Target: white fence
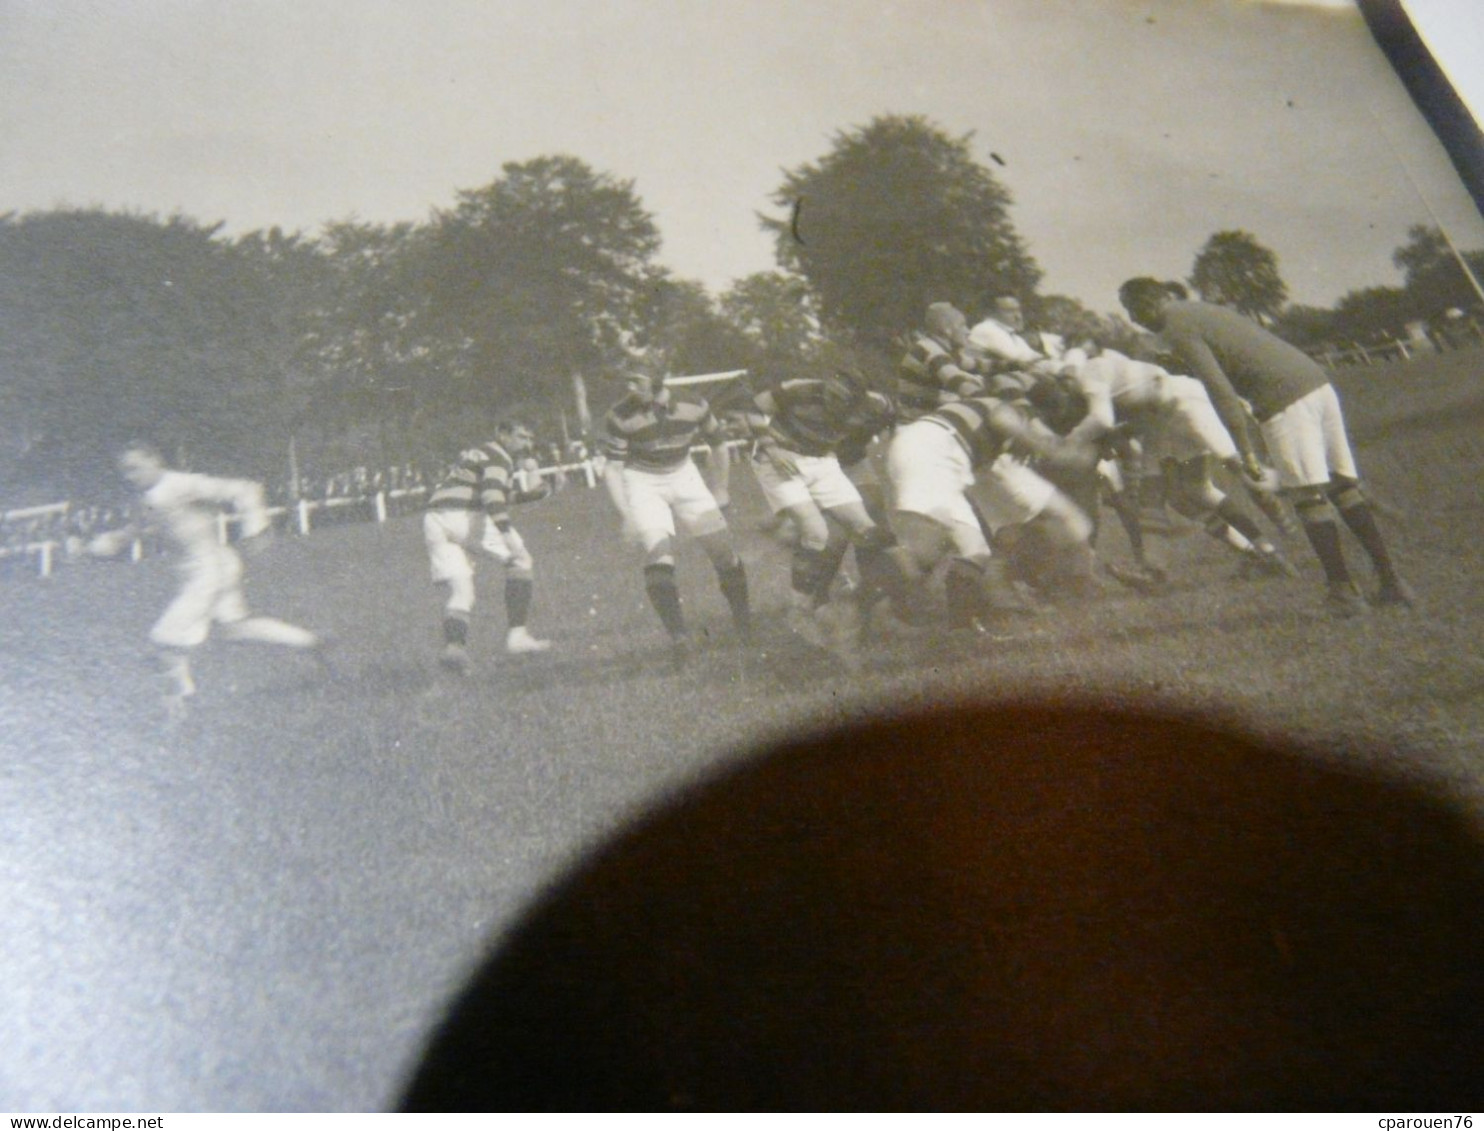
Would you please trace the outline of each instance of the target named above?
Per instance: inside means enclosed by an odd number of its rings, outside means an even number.
[[[380,524],[386,522],[396,503],[405,499],[425,496],[430,490],[424,486],[376,491],[372,494],[339,496],[316,500],[301,498],[286,506],[272,506],[267,511],[274,521],[283,520],[301,536],[307,536],[314,527],[314,516],[356,507]],[[41,578],[51,577],[58,562],[80,556],[85,538],[80,536],[40,538],[0,547],[0,559],[34,559],[34,568]],[[579,476],[586,487],[595,488],[601,475],[602,456],[577,462],[516,471],[517,485],[522,492],[535,490],[535,480],[564,478],[569,475]],[[69,501],[0,512],[0,530],[17,523],[65,520],[73,506]],[[223,512],[217,516],[218,537],[224,545],[231,539],[236,517]],[[147,554],[144,541],[136,538],[128,548],[131,561],[139,561]],[[709,455],[709,447],[692,448],[694,454]],[[728,446],[734,448],[743,445],[745,441],[730,441]]]

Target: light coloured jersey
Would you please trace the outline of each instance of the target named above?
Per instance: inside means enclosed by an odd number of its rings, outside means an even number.
[[[1174,374],[1155,364],[1130,358],[1114,350],[1105,350],[1097,357],[1071,370],[1083,390],[1100,387],[1109,401],[1116,423],[1130,426],[1146,438],[1152,438],[1180,458],[1207,451],[1223,459],[1236,455],[1235,444],[1217,415],[1204,385],[1193,378]]]
[[[267,529],[270,523],[262,486],[249,480],[221,478],[195,473],[167,470],[142,495],[147,522],[163,531],[188,558],[213,553],[218,546],[217,518],[225,507],[239,516],[241,536],[251,537]]]
[[[1110,349],[1071,370],[1076,381],[1090,401],[1094,395],[1107,399],[1117,420],[1123,421],[1160,411],[1172,403],[1173,393],[1169,384],[1171,375],[1163,368],[1152,363],[1137,360]]]
[[[993,318],[987,318],[970,329],[969,336],[969,347],[975,352],[988,358],[996,368],[1026,368],[1047,358],[1045,354],[1031,345],[1020,333]]]

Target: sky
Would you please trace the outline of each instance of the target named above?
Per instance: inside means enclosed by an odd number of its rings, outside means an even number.
[[[476,0],[0,0],[0,213],[86,205],[189,217],[239,233],[275,225],[312,233],[328,220],[419,221],[498,176],[503,163],[566,152],[633,185],[665,237],[661,263],[719,292],[733,279],[774,266],[771,244],[757,225],[786,169],[824,156],[836,134],[884,114],[921,114],[970,145],[1014,196],[1011,219],[1044,271],[1042,292],[1070,294],[1097,310],[1115,310],[1117,283],[1133,274],[1188,276],[1195,254],[1213,231],[1243,228],[1275,252],[1294,301],[1327,306],[1351,288],[1401,282],[1390,257],[1412,224],[1439,221],[1462,247],[1484,247],[1484,222],[1350,3],[1266,3],[1250,0]]]

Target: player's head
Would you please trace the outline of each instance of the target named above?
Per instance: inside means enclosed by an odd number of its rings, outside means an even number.
[[[495,433],[497,441],[512,455],[522,454],[533,449],[535,442],[534,432],[526,423],[516,420],[503,420],[496,424]]]
[[[827,404],[838,410],[846,410],[865,399],[869,392],[865,378],[856,370],[845,368],[836,368],[824,381],[824,394]]]
[[[648,400],[659,398],[665,387],[664,374],[637,367],[624,371],[617,375],[624,384],[626,391],[630,394]]]
[[[1020,302],[1014,295],[1003,295],[996,298],[993,305],[994,317],[1003,324],[1014,330],[1021,330],[1024,326],[1024,313]]]
[[[165,469],[165,462],[159,451],[147,443],[134,442],[127,445],[121,452],[118,458],[118,465],[121,472],[130,483],[141,490],[153,486],[163,474]]]
[[[930,334],[954,345],[962,345],[967,341],[968,327],[965,315],[956,306],[946,302],[936,302],[928,306],[925,317],[925,326]]]
[[[1151,330],[1157,330],[1163,327],[1165,306],[1176,298],[1165,283],[1148,276],[1132,278],[1126,281],[1119,288],[1119,300],[1133,321]]]
[[[1025,395],[1035,413],[1053,432],[1063,436],[1086,417],[1089,407],[1087,397],[1073,377],[1063,374],[1053,376],[1043,376],[1033,382]]]

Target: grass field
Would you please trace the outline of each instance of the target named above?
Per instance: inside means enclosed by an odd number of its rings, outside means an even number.
[[[285,538],[249,568],[255,606],[337,636],[342,674],[327,682],[300,656],[215,645],[204,650],[193,717],[170,734],[160,730],[143,640],[174,585],[168,563],[88,564],[0,587],[0,875],[6,910],[0,958],[0,1107],[15,1110],[368,1110],[391,1102],[443,1000],[533,893],[646,802],[787,732],[973,697],[1055,696],[1198,711],[1310,743],[1317,757],[1377,761],[1442,782],[1473,804],[1484,796],[1484,602],[1479,598],[1484,355],[1474,352],[1343,374],[1339,380],[1359,457],[1404,570],[1423,595],[1422,608],[1336,624],[1319,615],[1319,572],[1301,538],[1286,547],[1305,573],[1299,582],[1235,582],[1232,560],[1197,532],[1163,543],[1177,586],[1158,600],[1116,590],[1095,605],[1047,618],[1030,634],[989,647],[935,641],[878,647],[855,677],[791,639],[781,625],[788,552],[758,530],[763,513],[747,472],[739,472],[736,512],[761,624],[750,648],[735,645],[709,568],[691,546],[681,559],[681,586],[702,646],[692,667],[676,675],[603,492],[574,488],[517,515],[538,564],[535,630],[556,640],[552,653],[512,663],[495,650],[502,626],[498,572],[482,575],[469,678],[457,682],[437,671],[439,597],[428,584],[416,518],[328,528],[306,539]],[[1110,530],[1104,551],[1122,555],[1122,538]]]

